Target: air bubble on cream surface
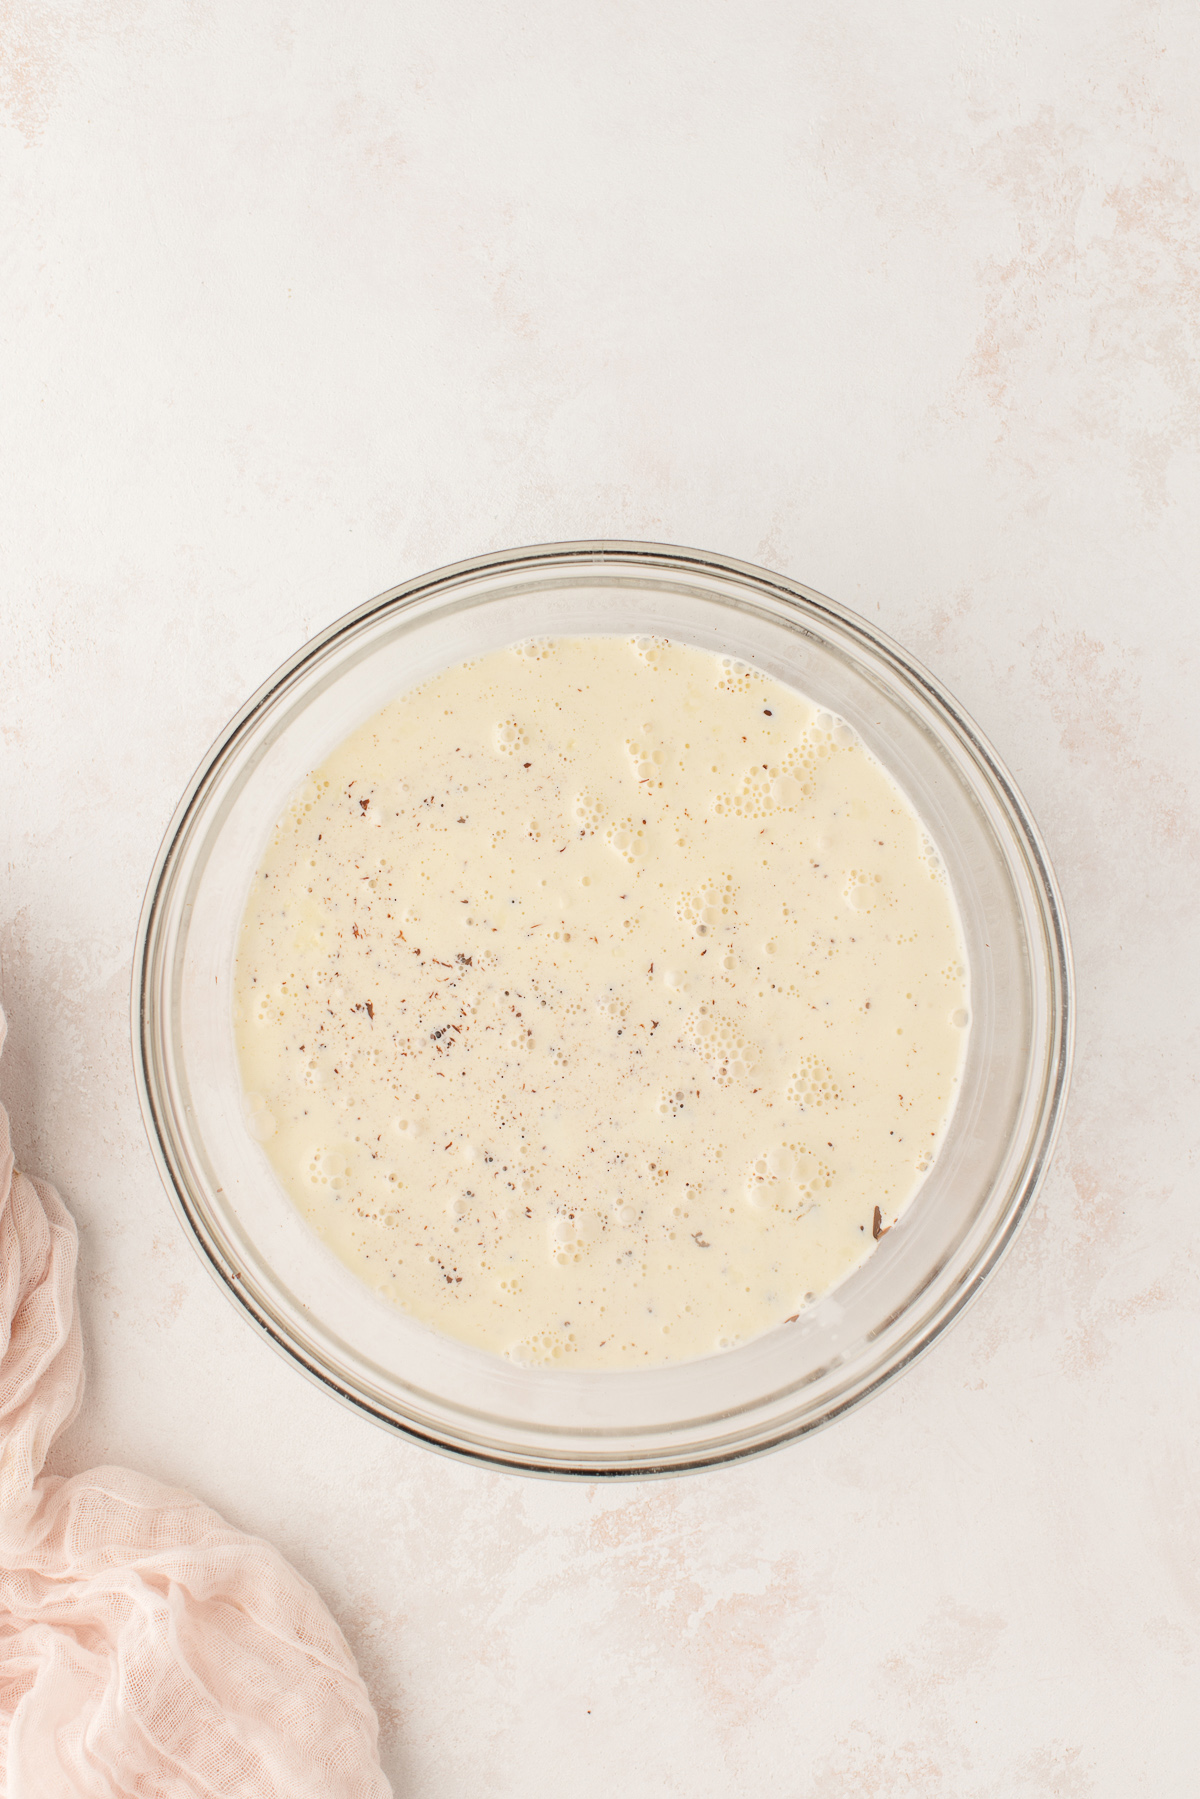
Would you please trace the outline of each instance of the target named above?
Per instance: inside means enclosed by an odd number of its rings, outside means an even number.
[[[527,745],[526,733],[516,721],[509,719],[497,723],[493,729],[493,741],[496,749],[504,755],[513,756]]]

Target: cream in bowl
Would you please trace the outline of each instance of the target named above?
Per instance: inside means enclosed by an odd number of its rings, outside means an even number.
[[[661,637],[582,635],[520,643],[456,663],[386,704],[312,771],[280,818],[255,876],[236,948],[234,1016],[248,1127],[309,1226],[376,1292],[435,1330],[524,1365],[606,1370],[666,1364],[723,1351],[791,1321],[855,1270],[907,1208],[937,1157],[958,1094],[970,1009],[964,936],[941,859],[914,808],[850,724],[745,662]]]

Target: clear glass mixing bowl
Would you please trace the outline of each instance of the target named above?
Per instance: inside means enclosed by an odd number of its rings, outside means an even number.
[[[493,1467],[560,1477],[643,1476],[687,1471],[762,1453],[825,1425],[908,1367],[961,1312],[1005,1253],[1046,1171],[1067,1093],[1073,1014],[1070,956],[1060,896],[1040,837],[1009,775],[971,720],[926,671],[862,619],[791,580],[719,556],[664,546],[595,542],[525,548],[458,564],[402,585],[340,620],[293,656],[229,724],[191,783],[167,832],[142,909],[134,987],[135,1057],[144,1117],[169,1192],[211,1271],[258,1328],[312,1378],[369,1417],[432,1447]],[[300,1219],[244,1123],[231,1011],[234,946],[251,879],[277,818],[297,784],[355,727],[399,692],[453,663],[533,635],[656,634],[746,660],[849,721],[906,792],[941,850],[961,914],[971,969],[972,1021],[960,1096],[942,1151],[915,1201],[859,1271],[789,1325],[723,1354],[657,1369],[587,1373],[520,1367],[429,1330],[368,1290]]]

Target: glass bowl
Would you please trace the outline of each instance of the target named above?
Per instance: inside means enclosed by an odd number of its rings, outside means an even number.
[[[829,1423],[905,1370],[962,1311],[1003,1256],[1045,1174],[1067,1094],[1073,1018],[1070,955],[1060,896],[1040,837],[1009,775],[975,725],[927,672],[864,620],[791,580],[719,556],[665,546],[591,541],[521,549],[457,564],[404,584],[339,620],[293,656],[232,720],[190,783],[161,847],[140,920],[133,1002],[136,1068],[145,1120],[169,1193],[212,1274],[271,1342],[346,1404],[426,1445],[489,1466],[534,1474],[585,1477],[665,1475],[725,1463],[773,1449]],[[327,1249],[294,1209],[244,1122],[231,1009],[234,946],[253,872],[291,792],[351,730],[400,692],[456,662],[528,637],[571,634],[655,634],[746,660],[848,720],[907,794],[942,853],[961,917],[970,963],[972,1022],[957,1106],[934,1168],[906,1212],[860,1269],[789,1324],[725,1353],[655,1369],[582,1372],[521,1367],[432,1331],[374,1294]]]

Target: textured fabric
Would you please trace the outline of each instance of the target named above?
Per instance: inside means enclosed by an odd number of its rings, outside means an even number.
[[[382,1799],[391,1791],[376,1761],[377,1722],[347,1644],[316,1594],[268,1544],[238,1532],[191,1496],[127,1470],[106,1466],[65,1480],[42,1473],[47,1451],[78,1410],[82,1392],[82,1346],[75,1287],[76,1227],[52,1187],[14,1171],[7,1115],[0,1107],[0,1785],[8,1799],[190,1798],[196,1794],[268,1799]]]

